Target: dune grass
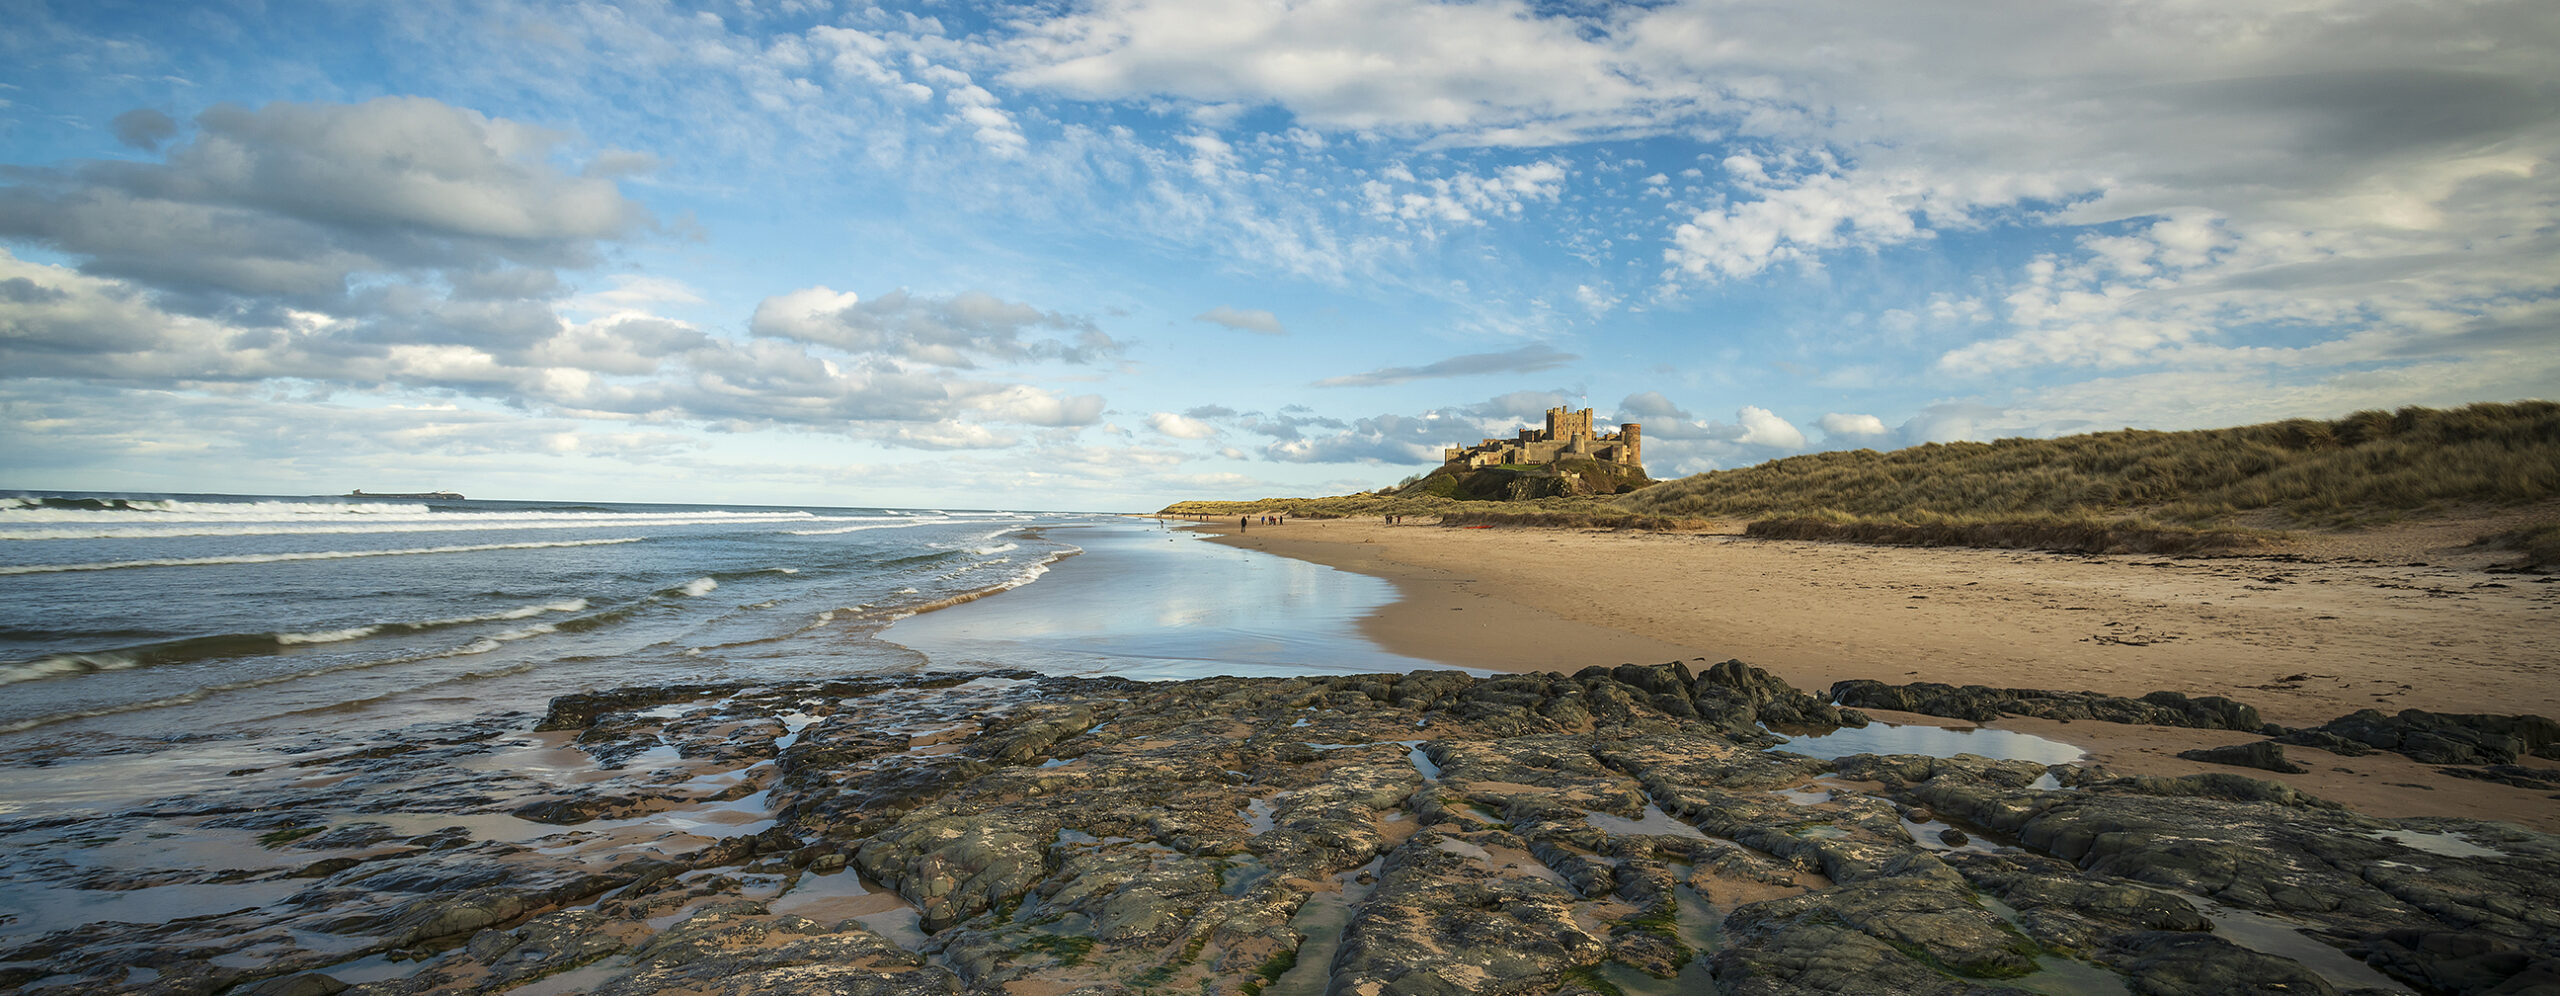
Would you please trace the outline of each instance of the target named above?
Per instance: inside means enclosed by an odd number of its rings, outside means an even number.
[[[1720,521],[1747,520],[1746,535],[1908,545],[1955,545],[2116,552],[2176,553],[2251,548],[2280,536],[2269,528],[2348,529],[2466,510],[2560,502],[2560,403],[2528,401],[2362,412],[2332,421],[2300,419],[2234,428],[2172,432],[2125,430],[2053,438],[1929,444],[1888,452],[1856,450],[1794,456],[1746,468],[1700,474],[1615,497],[1470,502],[1420,488],[1336,497],[1176,503],[1166,513],[1223,516],[1431,515],[1450,525],[1538,525],[1620,529],[1701,529]],[[2522,550],[2534,564],[2560,563],[2560,526],[2537,526],[2485,541]]]
[[[2514,506],[2560,498],[2560,403],[2522,402],[2437,410],[2363,411],[2332,422],[2302,419],[2234,428],[2175,432],[2128,430],[2053,438],[1925,445],[1889,452],[1856,450],[1791,457],[1755,466],[1692,476],[1616,499],[1615,505],[1639,514],[1760,519],[1826,515],[1839,521],[1916,524],[2143,520],[2158,529],[2228,524],[2249,513],[2267,513],[2283,525],[2339,527],[2369,525],[2458,506]]]

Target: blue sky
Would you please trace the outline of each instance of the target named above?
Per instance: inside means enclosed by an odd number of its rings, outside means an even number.
[[[1646,425],[1648,466],[1661,478],[1825,449],[2138,427],[2172,429],[2560,394],[2560,7],[2544,2],[1570,2],[1143,0],[1025,3],[56,3],[0,1],[0,487],[294,493],[443,488],[489,497],[1147,510],[1180,498],[1348,493],[1429,469],[1443,446],[1509,433],[1559,403]]]

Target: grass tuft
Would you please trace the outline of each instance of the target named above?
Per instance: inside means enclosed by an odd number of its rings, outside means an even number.
[[[1876,522],[2094,520],[2141,516],[2165,525],[2205,526],[2260,511],[2306,526],[2360,526],[2455,505],[2520,505],[2560,498],[2560,403],[2532,401],[2438,410],[2363,411],[2332,422],[2299,419],[2237,428],[2172,432],[2128,430],[2053,438],[1929,444],[1884,453],[1862,450],[1810,454],[1668,482],[1615,500],[1626,511],[1654,515],[1763,519],[1821,516]]]

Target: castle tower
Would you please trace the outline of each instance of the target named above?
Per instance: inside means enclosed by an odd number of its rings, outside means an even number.
[[[1640,423],[1621,423],[1620,462],[1631,464],[1641,464],[1641,446]]]
[[[1577,412],[1561,407],[1548,409],[1546,413],[1546,438],[1550,441],[1561,443],[1577,437],[1589,437],[1593,435],[1592,428],[1593,410],[1586,408]]]

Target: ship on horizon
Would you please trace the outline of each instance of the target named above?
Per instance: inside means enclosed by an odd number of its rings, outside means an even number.
[[[466,500],[464,495],[448,491],[442,491],[418,493],[370,493],[357,489],[350,492],[346,497],[359,498],[421,500]]]

